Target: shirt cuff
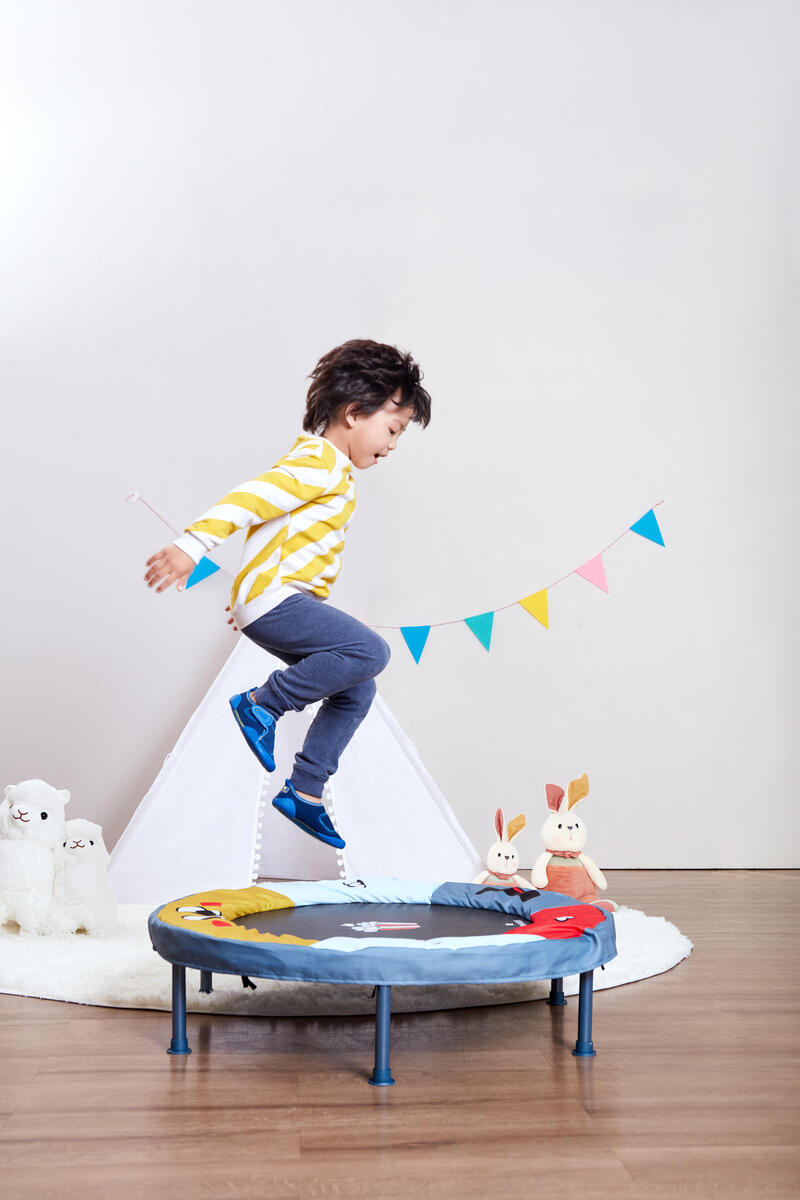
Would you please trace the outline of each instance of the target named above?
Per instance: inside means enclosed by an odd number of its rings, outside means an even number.
[[[190,556],[197,565],[207,552],[206,549],[197,537],[190,533],[185,533],[173,540],[173,544]]]

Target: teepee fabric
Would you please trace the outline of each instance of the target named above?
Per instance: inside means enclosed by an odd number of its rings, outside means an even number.
[[[122,903],[156,903],[209,888],[247,887],[255,877],[309,879],[330,878],[338,874],[469,881],[481,867],[480,857],[406,735],[379,696],[343,754],[331,783],[336,825],[347,844],[343,865],[333,850],[305,834],[272,809],[270,802],[290,773],[295,751],[300,747],[314,712],[288,713],[277,724],[275,773],[267,774],[245,744],[229,708],[229,697],[263,681],[283,664],[243,636],[185,728],[112,853],[108,874]]]

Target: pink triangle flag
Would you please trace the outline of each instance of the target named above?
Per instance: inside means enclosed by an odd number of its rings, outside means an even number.
[[[579,575],[605,592],[609,592],[604,566],[601,555],[597,555],[589,560],[580,567],[576,569],[575,573]]]

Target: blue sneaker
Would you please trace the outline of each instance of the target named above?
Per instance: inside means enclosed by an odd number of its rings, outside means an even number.
[[[346,844],[336,831],[324,806],[310,803],[298,795],[290,781],[286,780],[285,786],[272,801],[272,805],[280,812],[305,832],[331,846],[342,849]]]
[[[254,692],[251,690],[232,697],[229,702],[234,716],[248,745],[267,771],[271,772],[275,770],[274,748],[276,723],[275,718],[256,702]]]

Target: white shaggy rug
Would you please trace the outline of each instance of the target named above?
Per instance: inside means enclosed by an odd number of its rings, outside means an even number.
[[[0,992],[18,995],[109,1007],[171,1010],[171,966],[152,950],[146,926],[150,905],[121,905],[116,929],[104,939],[80,934],[41,937],[19,933],[15,925],[0,928]],[[258,980],[256,990],[244,989],[240,977],[214,974],[212,995],[199,994],[199,972],[187,971],[187,1007],[190,1012],[275,1016],[309,1016],[373,1014],[375,1003],[369,986]],[[613,987],[665,972],[690,954],[693,944],[668,920],[623,907],[615,914],[618,956],[594,975],[594,989]],[[405,1012],[500,1004],[544,998],[550,993],[548,980],[525,983],[482,985],[393,986],[392,1011]],[[564,978],[565,994],[578,994],[578,976]]]

